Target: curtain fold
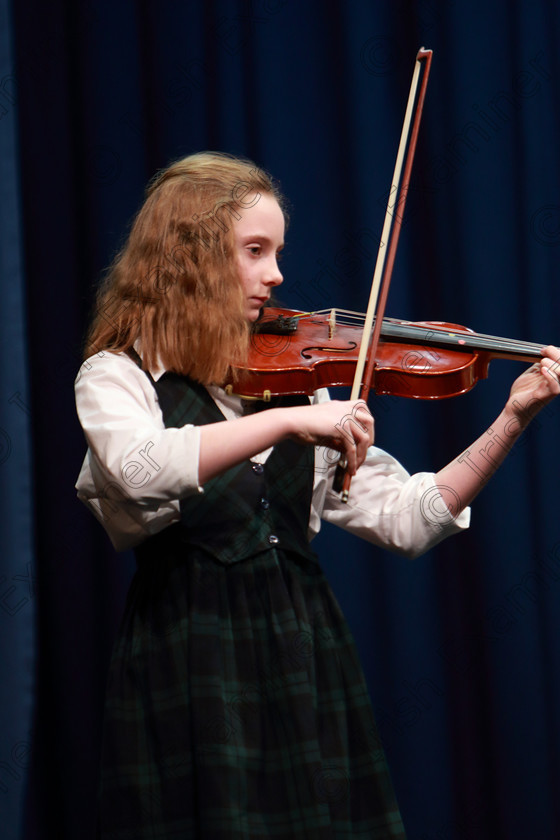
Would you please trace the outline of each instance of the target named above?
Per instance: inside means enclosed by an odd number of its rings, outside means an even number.
[[[31,418],[33,409],[29,391],[28,370],[28,337],[26,317],[26,292],[21,235],[21,211],[17,120],[18,94],[11,37],[12,27],[10,2],[0,0],[0,270],[1,295],[0,316],[0,497],[2,501],[2,525],[0,529],[0,707],[2,711],[2,724],[0,728],[0,810],[2,829],[6,837],[23,837],[24,804],[34,740],[32,719],[34,700],[36,585],[33,518],[33,490]]]

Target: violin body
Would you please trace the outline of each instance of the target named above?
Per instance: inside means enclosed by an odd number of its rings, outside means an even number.
[[[322,387],[352,386],[363,328],[355,324],[333,323],[329,313],[300,313],[294,310],[271,308],[266,309],[252,337],[247,366],[239,369],[233,391],[245,397],[266,400],[284,394],[310,394]],[[487,377],[490,358],[500,357],[531,361],[538,357],[541,346],[495,338],[494,346],[485,346],[492,337],[480,336],[463,326],[442,322],[410,322],[387,319],[383,323],[382,338],[377,347],[372,388],[376,393],[421,399],[438,399],[454,397],[469,391],[479,379]]]

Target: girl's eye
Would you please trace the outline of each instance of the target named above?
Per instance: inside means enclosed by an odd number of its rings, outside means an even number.
[[[258,256],[259,255],[261,251],[261,247],[259,246],[251,246],[249,249],[250,253],[254,256]]]
[[[277,263],[280,263],[282,261],[283,257],[283,253],[279,251],[279,252],[276,253],[276,259]]]

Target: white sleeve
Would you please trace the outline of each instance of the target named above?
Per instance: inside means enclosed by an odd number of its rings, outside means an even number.
[[[320,528],[320,518],[337,525],[376,545],[409,557],[419,556],[448,536],[469,527],[471,509],[467,508],[455,518],[447,508],[436,485],[434,473],[422,472],[411,476],[398,461],[382,449],[370,447],[367,458],[352,479],[349,499],[346,504],[342,502],[340,494],[333,492],[332,483],[339,453],[317,447],[315,458],[315,480],[310,530],[313,537]],[[318,393],[318,400],[326,399],[324,393]]]
[[[88,450],[77,484],[78,495],[103,523],[116,548],[127,548],[179,518],[178,499],[201,491],[198,481],[199,429],[191,425],[180,428],[165,428],[154,388],[147,376],[127,355],[106,352],[88,359],[82,366],[75,383],[77,413],[88,444]]]

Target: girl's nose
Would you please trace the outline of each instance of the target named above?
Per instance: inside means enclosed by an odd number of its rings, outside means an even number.
[[[279,286],[283,281],[283,276],[275,259],[265,279],[266,283],[273,286]]]

